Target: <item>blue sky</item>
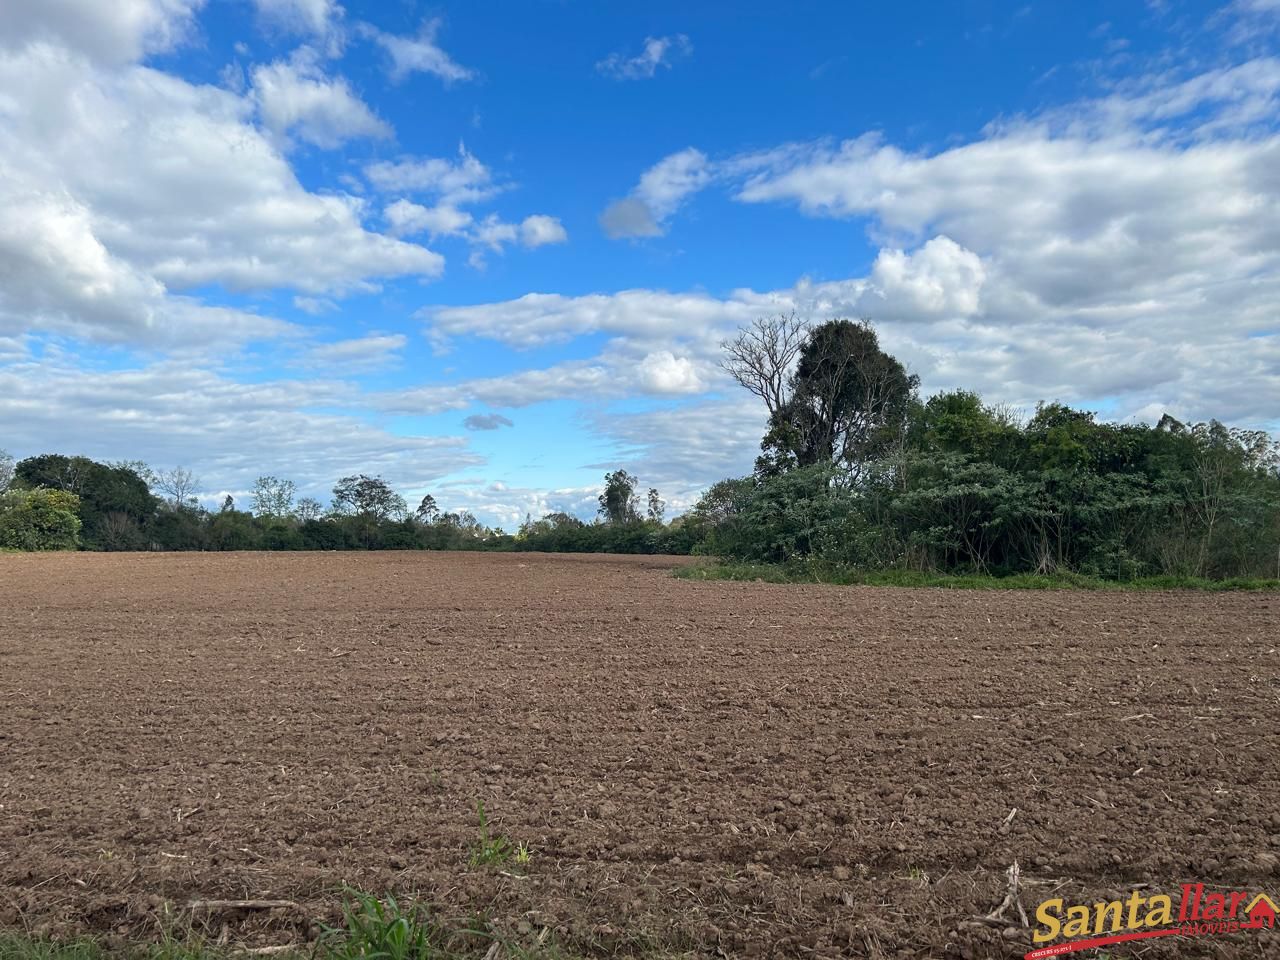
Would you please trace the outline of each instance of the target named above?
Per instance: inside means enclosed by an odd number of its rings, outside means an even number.
[[[193,468],[209,500],[246,492],[260,473],[288,476],[316,496],[351,471],[385,475],[411,500],[425,494],[511,528],[526,512],[589,511],[603,471],[625,465],[681,509],[714,479],[749,470],[761,430],[761,411],[717,369],[718,342],[756,316],[793,310],[811,318],[868,315],[929,392],[963,385],[1020,408],[1057,398],[1121,419],[1210,418],[1275,429],[1280,415],[1280,351],[1276,340],[1280,241],[1279,2],[939,3],[339,3],[335,0],[55,0],[0,6],[0,325],[0,446],[18,456],[54,451]]]

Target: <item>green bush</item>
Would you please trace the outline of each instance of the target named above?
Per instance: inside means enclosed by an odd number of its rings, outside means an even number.
[[[78,497],[66,491],[39,488],[31,490],[12,489],[0,495],[0,547],[28,551],[73,550],[78,548],[81,522],[77,514],[81,503]]]

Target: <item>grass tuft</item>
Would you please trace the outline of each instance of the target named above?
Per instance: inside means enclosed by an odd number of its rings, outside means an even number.
[[[484,805],[481,800],[477,805],[479,824],[479,836],[472,848],[470,862],[472,866],[499,866],[504,864],[515,855],[524,858],[518,862],[527,863],[529,858],[528,848],[522,844],[518,848],[506,837],[500,834],[491,834]]]
[[[439,960],[470,955],[461,942],[478,940],[487,947],[492,938],[486,931],[469,929],[451,930],[432,922],[423,906],[403,907],[391,894],[381,898],[355,890],[348,890],[343,907],[343,927],[326,929],[322,943],[324,960]]]

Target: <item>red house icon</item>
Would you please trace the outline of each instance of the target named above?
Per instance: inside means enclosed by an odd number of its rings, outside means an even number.
[[[1259,893],[1245,910],[1249,920],[1241,925],[1243,927],[1250,928],[1275,927],[1278,911],[1275,903],[1265,894]]]

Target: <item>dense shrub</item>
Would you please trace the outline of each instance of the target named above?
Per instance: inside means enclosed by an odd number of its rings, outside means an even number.
[[[65,491],[39,488],[31,490],[13,489],[0,494],[0,547],[27,551],[72,550],[78,548],[81,522],[77,514],[80,504],[79,498]]]

